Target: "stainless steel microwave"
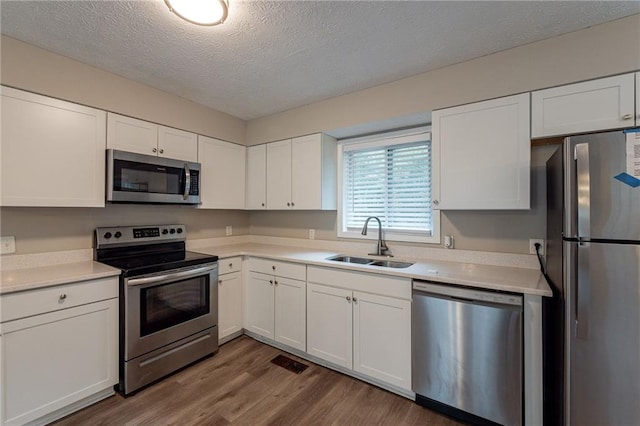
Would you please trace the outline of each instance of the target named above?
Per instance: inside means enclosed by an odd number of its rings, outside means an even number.
[[[200,164],[172,159],[109,149],[107,153],[107,201],[115,203],[155,203],[178,204],[200,204]]]

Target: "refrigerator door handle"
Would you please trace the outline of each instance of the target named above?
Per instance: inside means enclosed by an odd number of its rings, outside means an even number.
[[[588,237],[591,233],[590,218],[590,180],[589,157],[589,143],[582,143],[575,145],[577,196],[577,236],[579,240],[586,236]]]
[[[589,272],[590,252],[590,243],[581,241],[578,245],[578,263],[575,296],[576,315],[575,320],[575,335],[577,339],[587,340],[588,338],[590,295],[590,276]]]

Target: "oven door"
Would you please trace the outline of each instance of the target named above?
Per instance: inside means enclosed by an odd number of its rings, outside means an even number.
[[[107,201],[114,202],[157,203],[185,204],[196,204],[200,203],[199,190],[200,164],[172,159],[116,150],[107,150]]]
[[[217,263],[208,264],[162,272],[138,277],[124,278],[125,301],[124,306],[124,360],[126,361],[167,345],[216,325],[218,316],[217,283],[218,268]]]

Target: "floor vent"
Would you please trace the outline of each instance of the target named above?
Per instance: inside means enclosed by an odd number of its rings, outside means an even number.
[[[294,373],[299,374],[303,372],[304,370],[308,368],[308,365],[298,362],[286,356],[282,355],[279,355],[272,359],[271,362],[288,370]]]

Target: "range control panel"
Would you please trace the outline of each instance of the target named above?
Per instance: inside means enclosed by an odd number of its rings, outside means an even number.
[[[185,241],[186,237],[186,229],[185,225],[153,225],[151,226],[119,227],[113,227],[97,228],[95,232],[97,245],[98,248],[119,245],[117,246],[136,245],[142,243],[155,243],[181,241]]]

